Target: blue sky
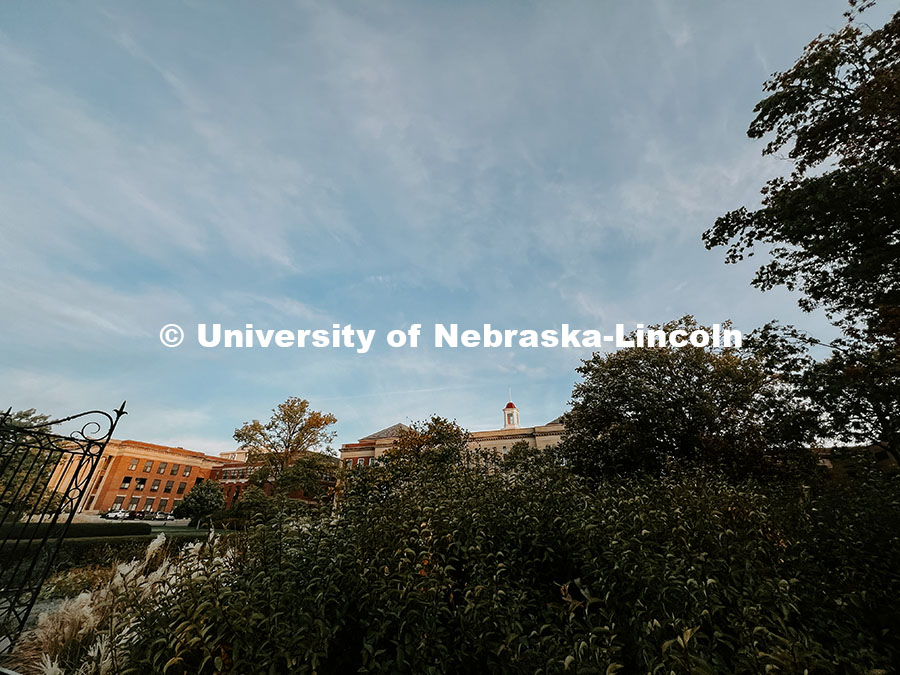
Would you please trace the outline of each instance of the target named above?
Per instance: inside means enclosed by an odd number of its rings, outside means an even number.
[[[720,213],[753,204],[765,179],[788,168],[784,159],[760,157],[761,146],[744,135],[767,76],[790,66],[811,37],[841,26],[843,1],[756,2],[522,3],[153,2],[1,3],[0,15],[0,404],[62,415],[129,402],[118,436],[215,452],[233,448],[232,430],[294,394],[338,416],[338,443],[437,412],[473,430],[497,427],[510,386],[525,425],[542,424],[565,411],[582,352],[572,350],[394,350],[378,346],[365,356],[346,350],[204,350],[193,343],[166,350],[157,339],[161,325],[221,322],[231,327],[318,328],[337,322],[380,331],[436,322],[541,329],[565,323],[590,328],[630,322],[657,323],[689,313],[708,323],[730,318],[745,332],[775,317],[824,333],[823,317],[802,314],[787,291],[762,293],[748,286],[754,265],[726,266],[721,251],[705,251],[700,237]]]

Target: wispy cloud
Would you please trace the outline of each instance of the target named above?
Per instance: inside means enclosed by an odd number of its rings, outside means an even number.
[[[760,294],[747,285],[751,272],[704,250],[699,235],[725,210],[758,201],[760,184],[780,168],[743,135],[770,69],[787,66],[807,39],[839,20],[844,0],[695,7],[666,0],[618,5],[583,2],[549,5],[396,2],[360,5],[304,0],[265,6],[194,2],[172,8],[154,4],[0,7],[0,312],[11,329],[0,336],[0,393],[23,405],[71,411],[125,391],[135,407],[127,435],[167,443],[182,438],[227,448],[234,427],[294,394],[318,398],[341,418],[340,433],[352,438],[395,421],[441,412],[472,426],[495,424],[495,402],[512,386],[528,420],[543,422],[563,411],[581,354],[556,350],[391,350],[381,345],[365,356],[341,352],[215,352],[189,346],[164,351],[155,335],[162,323],[224,320],[291,328],[345,322],[383,332],[415,322],[541,328],[558,325],[663,320],[688,312],[750,323],[774,316],[798,317],[789,293]]]

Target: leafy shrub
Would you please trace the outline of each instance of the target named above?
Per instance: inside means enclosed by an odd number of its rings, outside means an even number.
[[[73,618],[49,617],[18,647],[20,660],[45,658],[69,672],[145,673],[364,672],[370,673],[523,672],[841,673],[900,667],[900,607],[900,538],[895,527],[900,515],[900,481],[862,471],[844,481],[729,479],[708,470],[692,470],[658,479],[645,475],[588,483],[553,461],[552,453],[522,452],[510,460],[472,469],[463,462],[427,462],[356,469],[344,479],[343,496],[336,511],[274,513],[269,521],[164,556],[158,549],[139,564],[121,566],[112,581],[66,610]]]

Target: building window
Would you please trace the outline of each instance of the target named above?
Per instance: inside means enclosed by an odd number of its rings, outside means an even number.
[[[124,476],[122,482],[120,486],[120,489],[128,489],[130,486],[132,480],[132,476]]]
[[[150,472],[152,468],[152,464],[153,464],[152,460],[148,460],[145,464],[143,470],[143,472]]]
[[[183,494],[185,491],[186,487],[186,483],[184,482],[180,482],[178,486],[177,493],[178,494]]]
[[[161,511],[165,512],[169,501],[167,498],[161,498],[159,502],[159,511]]]
[[[145,501],[144,507],[144,511],[151,511],[155,500],[151,497],[152,498],[147,498]]]
[[[164,462],[160,462],[158,466],[157,473],[160,474],[164,474],[168,463]]]
[[[120,495],[115,497],[111,510],[116,511],[121,510],[125,497],[124,495]]]
[[[184,469],[183,476],[187,477],[191,475],[192,468],[190,465],[186,465]]]
[[[137,478],[135,481],[135,491],[142,491],[144,488],[146,484],[146,479],[144,478]]]
[[[174,511],[182,502],[182,500],[179,500],[177,499],[173,501],[172,510]]]
[[[173,476],[177,475],[180,469],[180,464],[173,464],[171,468],[170,475],[174,475]]]
[[[134,510],[136,510],[140,499],[139,497],[132,497],[129,503],[128,508],[129,511]]]
[[[154,480],[151,485],[150,490],[151,492],[155,492],[158,491],[161,481],[159,480]]]
[[[171,480],[166,482],[164,490],[164,493],[171,493],[172,490],[174,485],[174,481],[171,481]]]
[[[129,465],[129,470],[133,471],[137,469],[139,462],[140,461],[136,458],[132,458]]]

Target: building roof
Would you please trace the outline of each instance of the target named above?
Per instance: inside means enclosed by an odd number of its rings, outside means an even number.
[[[188,458],[213,462],[221,462],[222,458],[206,454],[202,452],[189,450],[181,447],[175,447],[139,441],[131,440],[110,439],[107,447],[111,450],[116,449],[123,451],[129,449],[154,453],[173,454]]]
[[[511,401],[506,404],[505,409],[512,409],[516,408],[516,405]]]
[[[398,437],[403,431],[407,431],[411,428],[402,423],[397,423],[386,428],[364,437],[359,441],[368,440],[373,440]]]
[[[565,415],[561,415],[547,423],[547,426],[555,424],[563,424],[563,416]]]

